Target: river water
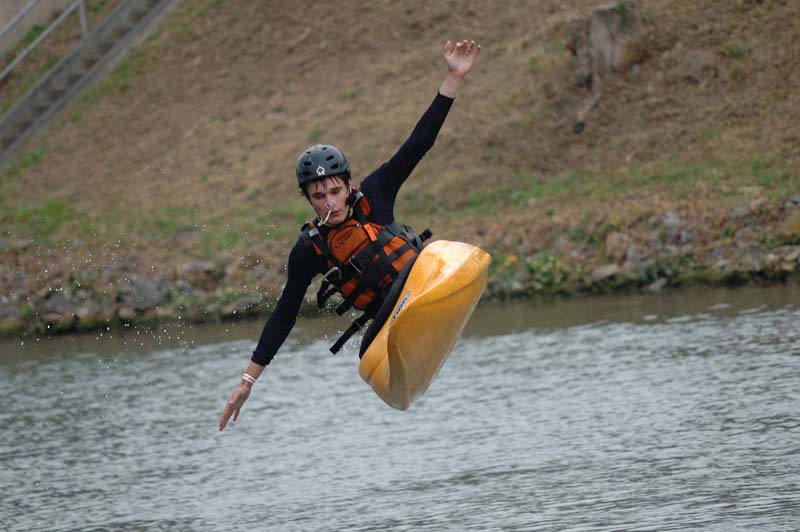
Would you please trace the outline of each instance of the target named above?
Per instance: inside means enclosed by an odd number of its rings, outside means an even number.
[[[253,348],[262,323],[246,323],[0,343],[0,530],[15,531],[287,531],[346,530],[364,531],[469,530],[609,531],[613,530],[800,531],[800,289],[796,286],[731,290],[690,290],[660,295],[583,298],[534,304],[481,305],[429,393],[404,413],[387,408],[358,377],[354,344],[334,358],[326,352],[336,333],[333,319],[300,320],[290,340],[256,386],[238,422],[218,432],[217,419]]]

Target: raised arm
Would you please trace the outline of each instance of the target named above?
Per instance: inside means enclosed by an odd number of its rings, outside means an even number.
[[[476,61],[480,52],[480,46],[473,41],[465,40],[454,45],[448,40],[444,47],[444,58],[448,71],[434,100],[418,122],[411,134],[396,153],[385,163],[365,178],[361,185],[362,189],[373,204],[376,222],[387,223],[394,219],[393,209],[397,193],[402,185],[422,158],[433,145],[465,76],[470,72]]]
[[[475,40],[457,42],[454,47],[449,39],[444,46],[444,59],[448,68],[448,72],[439,90],[439,93],[450,98],[455,98],[463,80],[471,70],[478,58],[481,48],[480,44],[476,44]]]

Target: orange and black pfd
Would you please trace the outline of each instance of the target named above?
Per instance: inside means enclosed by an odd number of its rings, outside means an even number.
[[[318,306],[322,308],[334,293],[340,293],[344,300],[336,309],[337,314],[342,315],[352,307],[364,312],[330,349],[335,355],[347,340],[378,312],[391,285],[406,265],[415,259],[422,249],[423,244],[433,233],[428,229],[418,235],[409,227],[393,222],[383,225],[367,221],[371,208],[368,200],[359,189],[355,188],[346,201],[352,213],[345,221],[330,230],[324,239],[318,227],[319,220],[304,224],[300,236],[306,247],[325,258],[329,269],[325,275],[317,295]]]

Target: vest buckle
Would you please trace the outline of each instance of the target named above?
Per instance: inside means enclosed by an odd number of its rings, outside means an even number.
[[[323,275],[322,280],[324,281],[328,281],[329,276],[333,274],[338,273],[338,277],[341,281],[341,271],[339,267],[335,266],[333,266],[330,270]]]
[[[358,275],[362,275],[364,267],[359,267],[356,261],[357,261],[357,257],[353,256],[349,261],[349,265]]]

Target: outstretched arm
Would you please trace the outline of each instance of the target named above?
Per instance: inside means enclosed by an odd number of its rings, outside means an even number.
[[[223,431],[231,418],[236,421],[245,402],[249,396],[253,385],[281,346],[293,327],[306,291],[313,277],[316,273],[314,259],[310,260],[304,244],[299,240],[290,253],[288,264],[288,276],[286,284],[275,309],[265,325],[257,346],[243,376],[223,409],[219,422],[219,429]]]
[[[388,223],[394,220],[393,209],[397,193],[402,185],[425,154],[433,145],[458,90],[465,76],[470,72],[476,61],[480,52],[480,46],[474,41],[464,40],[453,45],[449,40],[444,47],[444,57],[448,72],[439,89],[437,96],[417,124],[409,137],[395,154],[387,162],[367,176],[361,184],[362,189],[373,204],[373,218],[380,223]]]
[[[480,44],[476,44],[475,40],[457,42],[454,47],[449,39],[444,46],[444,59],[447,65],[448,73],[439,90],[441,94],[450,98],[454,98],[464,78],[470,71],[477,60],[481,49]]]

